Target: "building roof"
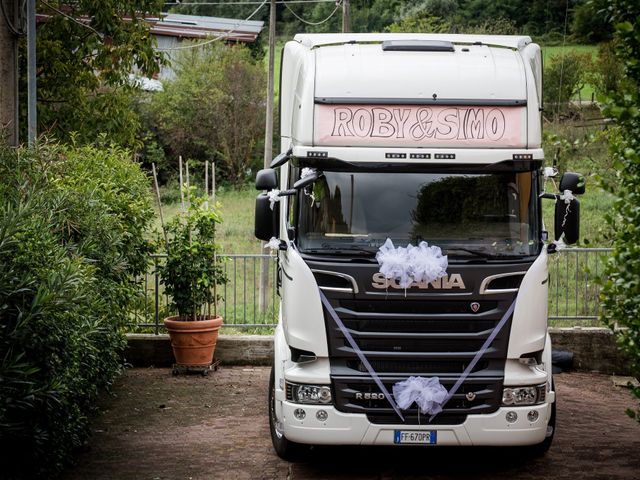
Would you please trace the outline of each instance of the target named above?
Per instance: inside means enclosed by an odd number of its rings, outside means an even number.
[[[151,25],[151,33],[157,36],[162,36],[199,39],[214,36],[225,36],[231,41],[254,42],[264,26],[264,21],[259,21],[214,17],[176,14],[170,13],[159,19],[150,20]]]

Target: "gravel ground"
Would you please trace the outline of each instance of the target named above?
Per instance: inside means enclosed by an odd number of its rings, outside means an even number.
[[[269,435],[266,402],[269,369],[264,367],[224,367],[206,377],[196,375],[172,376],[169,369],[131,369],[119,379],[111,396],[105,396],[100,404],[102,413],[94,422],[94,433],[86,450],[79,455],[77,466],[69,470],[63,478],[67,480],[106,479],[373,479],[516,479],[640,479],[640,426],[624,414],[624,409],[634,404],[628,389],[614,387],[608,375],[568,373],[555,376],[559,400],[556,438],[551,449],[544,457],[530,458],[518,449],[458,448],[330,447],[316,448],[296,463],[288,463],[278,458],[272,449]]]

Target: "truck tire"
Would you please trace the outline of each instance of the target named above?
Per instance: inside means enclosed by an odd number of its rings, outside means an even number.
[[[542,456],[548,451],[552,444],[555,433],[556,427],[556,414],[557,396],[556,399],[552,405],[552,409],[550,419],[547,428],[547,434],[544,440],[538,444],[528,447],[530,452],[531,456]],[[555,386],[552,378],[552,388],[555,392]]]
[[[297,443],[289,441],[277,428],[275,388],[275,368],[272,367],[270,376],[268,400],[270,433],[274,449],[279,457],[285,460],[294,460],[301,452],[301,445]]]

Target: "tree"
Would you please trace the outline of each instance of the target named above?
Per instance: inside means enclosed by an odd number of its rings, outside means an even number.
[[[73,136],[77,143],[93,142],[101,132],[120,145],[139,146],[136,136],[140,126],[139,121],[131,108],[131,97],[134,89],[129,83],[128,75],[135,69],[146,75],[155,74],[163,60],[163,54],[154,50],[154,39],[150,34],[146,16],[158,16],[163,6],[163,0],[90,0],[62,1],[51,0],[37,2],[37,12],[46,16],[37,29],[38,128],[40,132],[48,133],[66,142]],[[23,51],[21,71],[22,117],[26,119],[26,56]]]
[[[636,377],[640,377],[640,163],[640,61],[640,4],[635,0],[612,0],[608,7],[615,30],[616,53],[624,65],[624,81],[620,83],[620,91],[610,92],[608,98],[601,98],[605,103],[604,114],[615,120],[616,125],[610,146],[611,153],[618,171],[615,180],[605,184],[606,188],[617,196],[613,213],[607,218],[614,231],[613,251],[607,262],[602,293],[602,320],[614,330],[620,349],[628,355],[630,368]],[[640,407],[627,412],[640,422]],[[635,388],[634,393],[640,400],[640,388]]]
[[[607,0],[587,0],[575,8],[571,25],[571,31],[574,38],[581,43],[596,43],[610,40],[612,35],[612,27],[608,20],[606,12]]]
[[[223,177],[235,184],[243,183],[248,177],[249,170],[258,166],[260,143],[264,134],[264,115],[265,77],[262,63],[255,60],[246,47],[225,45],[220,42],[185,51],[176,62],[176,79],[165,84],[165,90],[154,95],[148,107],[149,127],[156,129],[159,141],[174,159],[177,155],[198,160],[216,160]]]

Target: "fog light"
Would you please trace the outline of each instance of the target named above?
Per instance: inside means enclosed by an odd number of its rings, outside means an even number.
[[[304,409],[298,408],[294,410],[294,417],[298,420],[302,421],[306,416],[306,413]]]
[[[316,419],[322,422],[326,421],[328,417],[328,413],[324,410],[320,410],[316,412]]]
[[[516,412],[512,411],[508,411],[506,415],[506,420],[508,423],[512,423],[516,422],[518,417]]]
[[[529,422],[536,422],[539,416],[539,415],[538,411],[531,410],[533,411],[529,411],[527,415],[527,420],[528,418]]]

